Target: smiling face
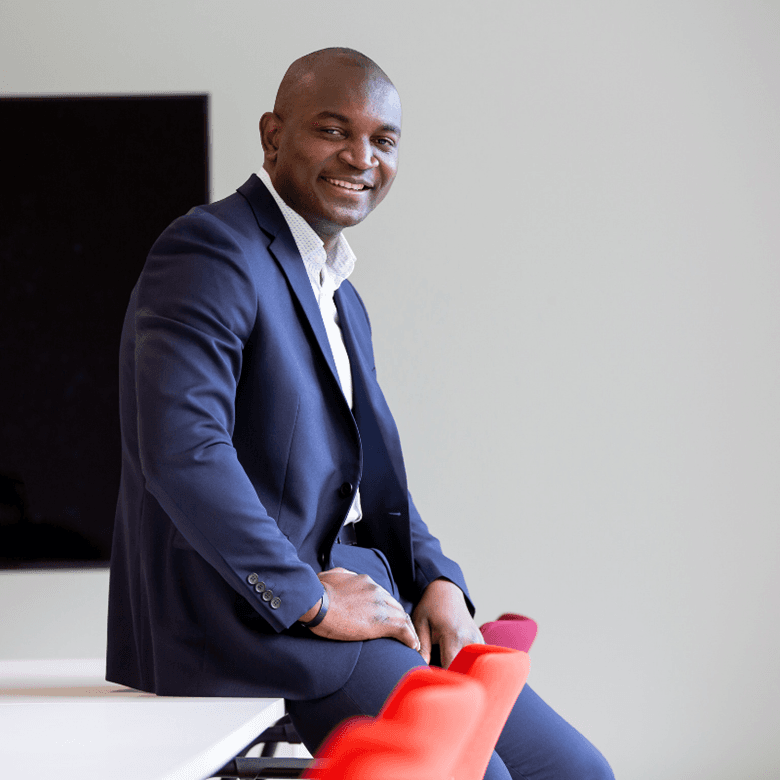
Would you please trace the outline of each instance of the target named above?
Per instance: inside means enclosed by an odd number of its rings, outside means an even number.
[[[311,225],[330,250],[342,229],[360,223],[386,196],[396,175],[401,123],[401,105],[396,89],[386,79],[342,58],[335,58],[297,81],[294,89],[277,101],[274,113],[264,113],[260,126],[265,156],[264,166],[281,198]]]

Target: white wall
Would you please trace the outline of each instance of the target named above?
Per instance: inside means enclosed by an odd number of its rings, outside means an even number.
[[[4,0],[0,30],[0,89],[18,93],[208,91],[212,93],[213,193],[222,198],[262,162],[256,126],[290,60],[328,44],[354,46],[376,59],[400,87],[405,112],[401,170],[393,192],[372,217],[348,234],[359,259],[354,279],[372,314],[381,380],[403,435],[411,487],[423,515],[466,572],[482,621],[508,609],[533,615],[540,625],[530,685],[600,746],[622,779],[763,780],[780,777],[780,675],[775,657],[780,641],[778,560],[780,504],[780,264],[780,5],[772,2],[429,2],[402,0],[393,4],[187,0],[125,2]],[[64,608],[44,592],[29,600],[28,627]],[[2,575],[0,589],[25,576]],[[0,653],[8,654],[5,626]]]
[[[108,568],[79,570],[36,570],[0,572],[0,660],[9,659],[89,658],[106,657],[106,620],[108,589]]]

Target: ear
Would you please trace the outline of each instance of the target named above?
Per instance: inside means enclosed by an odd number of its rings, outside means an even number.
[[[262,146],[264,151],[266,160],[275,161],[278,151],[278,134],[282,124],[281,120],[275,113],[267,112],[262,115],[259,125]]]

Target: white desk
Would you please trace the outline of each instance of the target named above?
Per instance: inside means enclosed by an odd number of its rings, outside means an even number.
[[[61,780],[203,780],[230,760],[256,736],[284,714],[283,699],[158,697],[104,681],[105,662],[101,659],[61,661],[0,661],[0,777],[56,777]]]

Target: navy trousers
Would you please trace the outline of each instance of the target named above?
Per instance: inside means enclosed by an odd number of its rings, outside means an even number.
[[[614,776],[606,760],[592,744],[555,712],[526,684],[512,709],[485,774],[485,780],[614,780]],[[376,716],[400,678],[411,669],[425,664],[419,654],[396,640],[383,638],[364,642],[355,669],[343,688],[321,699],[287,702],[287,710],[308,751],[314,753],[333,728],[346,719],[359,715]],[[361,573],[368,574],[398,599],[399,595],[386,560],[380,553],[370,549],[339,545],[334,556],[336,565]]]

